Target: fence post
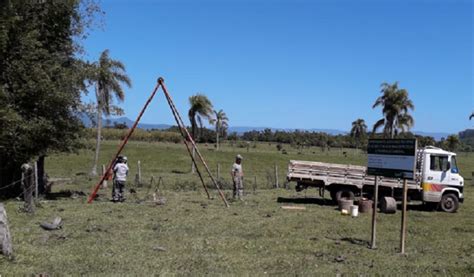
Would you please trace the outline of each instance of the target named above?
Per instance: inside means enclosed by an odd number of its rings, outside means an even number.
[[[35,208],[33,199],[34,181],[34,173],[32,167],[28,164],[23,164],[21,168],[22,170],[22,181],[24,201],[25,201],[24,208],[27,213],[34,213]]]
[[[278,167],[275,163],[274,169],[275,175],[275,188],[279,188],[279,184],[278,173]]]
[[[141,162],[139,159],[138,164],[138,184],[141,185],[142,181],[141,166]]]
[[[220,168],[220,163],[218,163],[217,166],[217,179],[219,182],[220,178],[220,172],[221,166]]]
[[[37,162],[35,162],[34,165],[34,177],[35,193],[35,198],[37,201],[38,197],[38,169]]]
[[[12,242],[10,233],[9,228],[6,211],[3,205],[3,204],[0,203],[0,252],[8,258],[11,259],[13,258]]]
[[[105,189],[108,187],[107,179],[109,178],[107,178],[103,181],[102,186],[102,188]],[[102,175],[106,174],[106,168],[104,164],[102,164]]]
[[[257,184],[257,176],[254,176],[254,180],[253,191],[256,192]]]

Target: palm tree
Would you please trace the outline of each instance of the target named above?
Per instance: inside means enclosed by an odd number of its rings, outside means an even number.
[[[189,98],[190,108],[188,113],[189,119],[191,123],[191,127],[193,139],[196,140],[197,136],[198,122],[202,123],[202,119],[205,118],[210,121],[212,118],[213,106],[210,100],[205,95],[197,93],[199,94],[194,95]]]
[[[97,166],[99,157],[102,122],[102,112],[108,117],[115,108],[112,104],[115,97],[120,102],[124,101],[125,95],[122,85],[124,84],[129,87],[131,87],[131,79],[126,75],[125,66],[122,62],[113,59],[109,57],[109,49],[102,51],[98,62],[92,64],[93,75],[92,79],[95,83],[95,90],[97,102],[97,131],[96,146],[94,162],[91,173],[92,177],[97,175]]]
[[[199,121],[202,125],[202,119],[205,118],[210,121],[212,118],[213,106],[210,100],[204,95],[199,93],[190,97],[189,98],[190,108],[188,114],[189,119],[191,123],[191,130],[193,139],[196,141],[197,135],[197,124]],[[195,166],[192,162],[192,173],[196,172],[195,171]],[[193,157],[195,154],[195,150],[193,146]]]
[[[212,123],[215,124],[216,140],[216,149],[219,150],[219,139],[220,135],[222,135],[224,130],[227,129],[228,125],[228,120],[229,120],[225,112],[222,109],[218,111],[214,110],[215,117],[216,118],[212,120]]]
[[[455,151],[458,147],[460,145],[460,141],[458,136],[456,135],[450,135],[446,138],[445,143],[446,147],[451,151]]]
[[[384,117],[375,123],[373,128],[373,132],[375,135],[376,130],[383,126],[384,126],[383,133],[384,137],[394,138],[399,133],[408,131],[414,124],[414,118],[409,114],[409,110],[414,110],[413,102],[409,99],[407,90],[398,88],[398,81],[392,84],[382,83],[381,90],[382,95],[376,101],[373,106],[373,108],[380,106],[382,106],[382,110]]]
[[[367,135],[367,126],[365,123],[364,119],[357,119],[356,121],[352,122],[352,127],[350,133],[351,137],[355,138],[357,142],[357,144],[360,144],[361,139]]]

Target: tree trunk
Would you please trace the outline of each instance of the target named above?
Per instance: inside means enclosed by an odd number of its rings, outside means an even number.
[[[37,179],[38,185],[38,193],[40,194],[44,194],[46,191],[46,185],[47,180],[45,177],[45,168],[44,170],[45,164],[45,155],[40,155],[37,161],[37,168],[38,176],[37,174],[38,181]]]
[[[195,117],[194,113],[190,118],[192,131],[192,138],[196,144],[196,139],[195,141],[196,135],[196,129],[197,125]],[[195,165],[193,161],[191,161],[192,165],[191,166],[191,172],[194,174],[196,171]],[[195,160],[195,156],[196,152],[194,145],[192,147],[192,155],[194,160]]]
[[[21,166],[23,173],[23,180],[22,184],[23,188],[24,208],[27,213],[33,214],[35,211],[35,205],[33,200],[34,182],[34,178],[33,169],[29,164],[25,164]]]
[[[96,146],[94,159],[94,163],[91,172],[91,176],[97,176],[97,169],[99,157],[100,149],[101,138],[102,120],[102,107],[101,102],[99,96],[98,88],[96,88],[96,92],[98,101],[97,110],[97,129]]]
[[[218,124],[216,121],[216,150],[219,150],[219,129],[217,124]]]

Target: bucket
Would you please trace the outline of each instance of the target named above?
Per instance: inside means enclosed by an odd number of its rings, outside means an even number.
[[[362,213],[367,213],[372,211],[373,203],[373,201],[371,200],[365,199],[367,198],[362,198],[359,202],[359,211]]]
[[[338,202],[339,210],[341,210],[342,211],[343,209],[347,211],[350,211],[350,208],[353,204],[353,200],[345,199],[340,199]]]
[[[352,218],[353,217],[357,217],[359,212],[359,208],[358,210],[359,207],[356,205],[352,205],[350,208]]]

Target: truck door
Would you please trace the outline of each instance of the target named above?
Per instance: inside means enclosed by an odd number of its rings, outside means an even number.
[[[441,200],[443,187],[444,188],[450,184],[451,176],[451,172],[449,166],[449,156],[440,154],[430,154],[429,157],[423,182],[423,200],[427,202],[438,202]]]

